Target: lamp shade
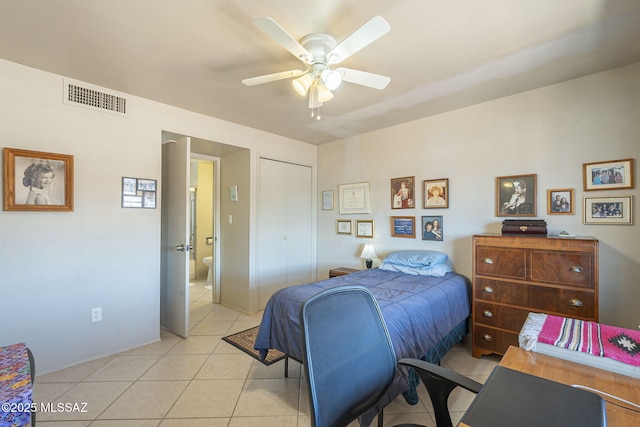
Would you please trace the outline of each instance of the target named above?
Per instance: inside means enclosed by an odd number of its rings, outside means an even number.
[[[313,77],[307,73],[296,79],[292,81],[292,85],[297,93],[301,95],[301,96],[305,96],[314,81]]]
[[[338,88],[342,82],[342,78],[341,74],[337,71],[328,69],[324,69],[321,74],[322,79],[325,84],[330,90],[334,90]]]
[[[360,256],[361,258],[368,259],[377,258],[377,255],[374,248],[374,245],[370,243],[364,245],[364,247]]]
[[[330,100],[334,97],[333,93],[328,89],[326,85],[317,84],[318,97],[318,101],[322,103],[326,102]]]

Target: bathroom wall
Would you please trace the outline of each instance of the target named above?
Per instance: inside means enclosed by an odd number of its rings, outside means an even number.
[[[206,245],[206,237],[213,237],[213,187],[214,183],[213,166],[213,162],[203,161],[197,161],[197,168],[196,205],[196,214],[195,216],[196,222],[195,256],[196,276],[197,280],[203,280],[207,278],[208,268],[203,262],[203,258],[212,255],[213,245]]]

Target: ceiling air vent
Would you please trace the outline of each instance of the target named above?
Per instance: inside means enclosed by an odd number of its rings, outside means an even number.
[[[105,112],[114,113],[120,115],[126,115],[127,109],[127,99],[114,93],[109,93],[102,88],[94,87],[85,83],[81,83],[65,81],[64,100],[65,103],[79,106],[83,106]]]

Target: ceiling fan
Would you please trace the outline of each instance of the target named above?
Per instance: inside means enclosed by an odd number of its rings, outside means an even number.
[[[296,92],[303,96],[309,95],[309,107],[312,111],[311,116],[314,117],[314,109],[319,109],[327,101],[333,98],[333,91],[344,81],[361,85],[381,90],[385,88],[391,80],[389,77],[344,67],[332,68],[332,66],[338,64],[384,35],[390,31],[390,24],[380,16],[375,16],[355,31],[339,44],[332,36],[322,33],[313,33],[302,37],[299,42],[295,39],[270,17],[260,18],[254,21],[255,25],[304,63],[306,69],[284,71],[241,80],[245,85],[251,86],[284,79],[296,77],[292,84]],[[316,118],[320,120],[319,113]]]

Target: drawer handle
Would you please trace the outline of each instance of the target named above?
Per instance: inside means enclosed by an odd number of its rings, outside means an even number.
[[[490,265],[494,263],[493,259],[489,258],[485,258],[483,261],[483,263],[488,264]]]
[[[488,293],[490,294],[494,292],[493,288],[489,287],[490,286],[486,286],[483,288],[483,292]]]
[[[579,266],[572,266],[570,269],[570,271],[575,273],[579,273],[583,272],[583,269]]]
[[[492,318],[493,317],[493,313],[491,311],[487,310],[486,309],[483,313],[483,317],[484,316],[488,318]]]
[[[583,305],[582,301],[578,299],[571,299],[569,302],[570,305],[574,307],[582,307]]]
[[[489,342],[493,341],[493,339],[489,334],[485,334],[483,337],[484,340],[488,342]]]

